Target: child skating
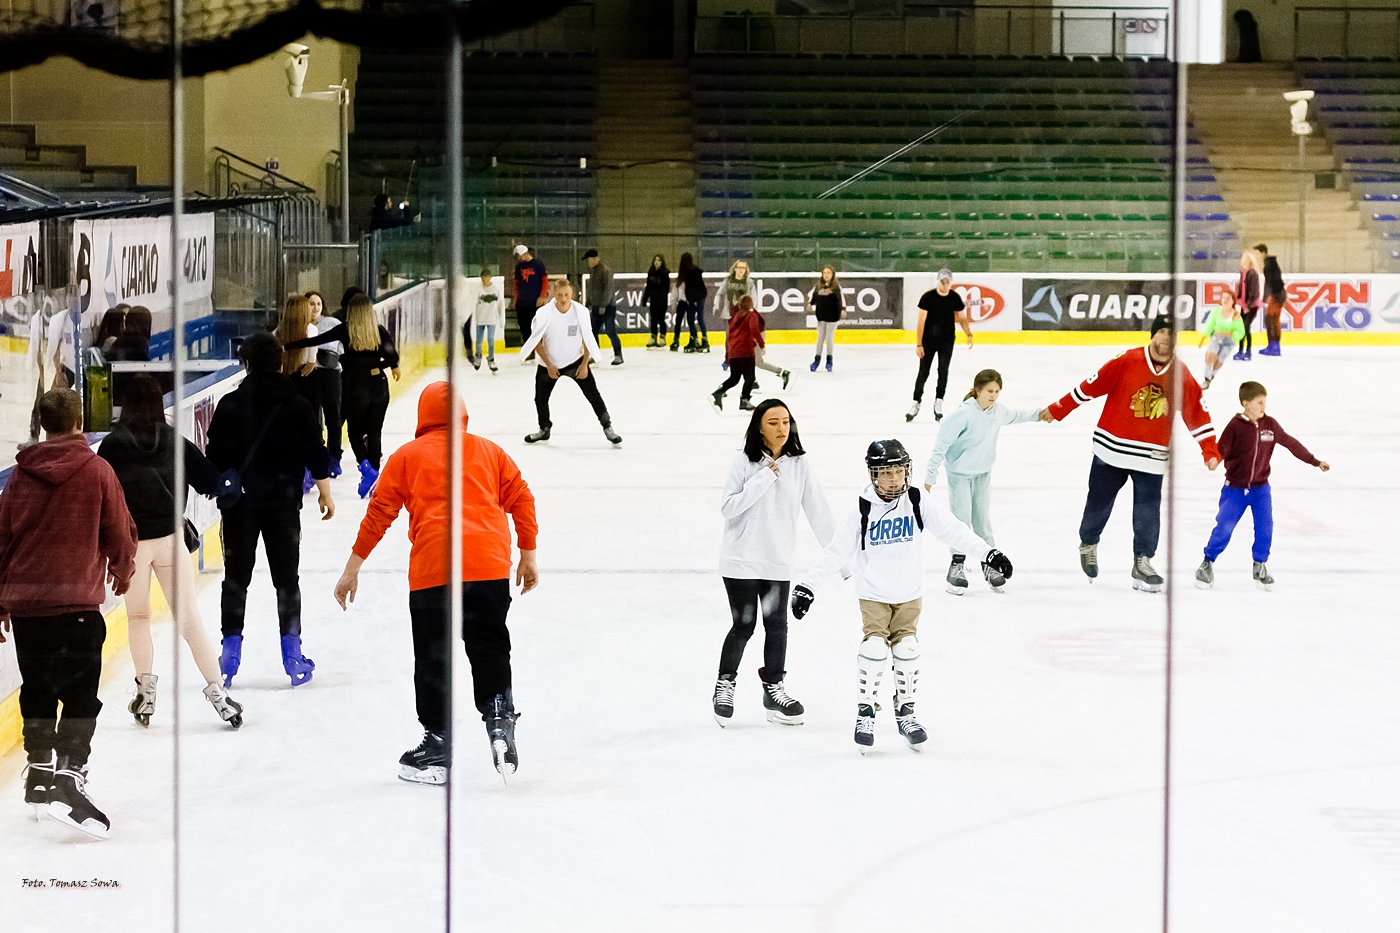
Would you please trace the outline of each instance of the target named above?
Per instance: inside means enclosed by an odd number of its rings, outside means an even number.
[[[916,719],[914,704],[919,671],[917,629],[921,612],[924,570],[923,533],[927,527],[941,540],[981,560],[984,566],[1009,579],[1012,574],[1012,565],[1003,553],[991,548],[945,508],[922,497],[919,488],[908,485],[912,460],[899,440],[872,441],[865,460],[871,481],[842,520],[814,566],[794,589],[791,600],[793,616],[800,620],[806,615],[823,580],[842,567],[854,567],[855,589],[860,602],[864,637],[858,653],[858,707],[854,738],[863,755],[874,743],[874,728],[880,682],[893,654],[896,722],[900,733],[915,751],[927,740],[927,733]]]
[[[1206,346],[1205,363],[1201,385],[1203,391],[1209,388],[1214,376],[1223,366],[1228,354],[1245,337],[1245,326],[1243,318],[1232,293],[1223,292],[1220,305],[1211,311],[1201,331],[1201,346]]]
[[[1273,582],[1266,565],[1270,553],[1273,533],[1272,496],[1269,482],[1271,457],[1277,444],[1281,444],[1303,462],[1327,472],[1331,465],[1317,459],[1298,441],[1286,433],[1275,419],[1265,414],[1267,397],[1264,385],[1250,380],[1241,384],[1238,395],[1244,410],[1229,421],[1218,441],[1226,472],[1226,481],[1221,493],[1215,527],[1204,550],[1204,559],[1196,573],[1196,587],[1209,590],[1214,584],[1213,564],[1225,549],[1237,524],[1247,508],[1252,512],[1255,533],[1252,551],[1254,582],[1265,590],[1271,589]]]
[[[962,402],[942,423],[926,469],[925,489],[930,490],[936,484],[940,463],[948,476],[950,512],[961,522],[971,527],[988,546],[995,545],[990,520],[990,472],[996,458],[996,446],[1000,429],[1006,425],[1038,421],[1041,409],[1009,409],[997,400],[1003,385],[1002,377],[996,370],[984,369],[975,376],[973,386]],[[968,589],[964,554],[954,547],[946,579],[946,592],[962,596]],[[995,570],[984,565],[984,577],[993,591],[1000,592],[1006,579]]]

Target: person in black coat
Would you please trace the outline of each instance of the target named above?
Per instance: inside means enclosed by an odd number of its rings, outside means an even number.
[[[295,687],[311,679],[314,663],[302,655],[299,575],[300,517],[304,472],[309,471],[315,483],[323,521],[335,515],[329,482],[329,456],[324,444],[317,410],[298,393],[290,377],[282,374],[283,347],[273,334],[260,333],[247,338],[239,352],[248,373],[241,385],[220,400],[209,426],[205,455],[221,472],[240,471],[242,493],[236,503],[221,502],[225,568],[222,597],[223,652],[220,663],[227,687],[240,667],[247,591],[255,564],[257,540],[262,537],[277,598],[284,668]]]
[[[669,271],[664,256],[656,254],[647,275],[643,298],[644,303],[648,306],[650,315],[650,339],[646,346],[650,348],[664,346],[666,342],[666,323],[665,316],[669,300],[671,284]]]

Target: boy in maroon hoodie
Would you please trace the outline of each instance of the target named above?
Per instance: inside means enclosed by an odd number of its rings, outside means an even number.
[[[82,401],[76,392],[66,388],[47,391],[39,401],[39,418],[48,440],[19,451],[14,470],[0,497],[0,642],[11,627],[22,681],[19,698],[27,763],[25,801],[55,819],[97,837],[106,837],[111,823],[86,795],[87,761],[101,701],[97,698],[106,628],[101,609],[109,582],[116,595],[123,595],[133,574],[138,534],[113,468],[91,450],[82,431]]]
[[[1252,512],[1255,536],[1253,546],[1253,579],[1263,590],[1269,590],[1274,582],[1266,567],[1272,543],[1273,525],[1271,490],[1269,483],[1271,457],[1277,444],[1281,444],[1302,461],[1326,472],[1331,467],[1314,456],[1298,441],[1286,433],[1275,419],[1265,414],[1266,389],[1259,382],[1247,381],[1240,385],[1239,398],[1244,410],[1229,421],[1220,438],[1218,446],[1226,467],[1226,482],[1221,494],[1216,525],[1205,548],[1203,562],[1196,572],[1196,587],[1210,589],[1214,584],[1213,564],[1229,543],[1233,531],[1247,508]]]

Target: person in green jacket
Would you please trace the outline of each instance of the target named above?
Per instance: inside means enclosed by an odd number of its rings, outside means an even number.
[[[1201,382],[1202,391],[1208,389],[1214,376],[1222,367],[1230,352],[1245,337],[1245,324],[1233,294],[1223,290],[1220,305],[1211,311],[1202,329],[1201,346],[1207,346],[1205,354],[1205,368]]]

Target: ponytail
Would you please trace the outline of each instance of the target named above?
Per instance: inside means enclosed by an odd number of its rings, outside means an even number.
[[[993,369],[985,369],[978,372],[974,378],[973,387],[964,397],[964,401],[975,398],[985,386],[991,383],[995,383],[1000,387],[1004,386],[1003,380],[999,372]]]

